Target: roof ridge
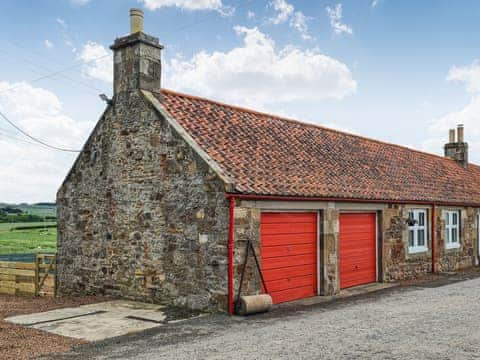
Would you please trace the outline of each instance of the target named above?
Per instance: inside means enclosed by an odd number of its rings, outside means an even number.
[[[221,101],[211,99],[199,96],[180,92],[168,89],[162,88],[160,92],[164,92],[183,97],[207,102],[230,108],[249,113],[267,117],[278,120],[294,123],[300,125],[307,126],[341,134],[377,143],[400,148],[450,162],[455,162],[455,160],[439,155],[416,149],[403,145],[393,143],[386,141],[375,139],[341,130],[331,128],[321,125],[281,116],[273,114],[226,103]],[[468,162],[468,164],[480,168],[480,165]]]

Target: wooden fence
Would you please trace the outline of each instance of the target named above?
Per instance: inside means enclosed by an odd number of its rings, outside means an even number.
[[[0,294],[39,296],[56,296],[55,280],[56,266],[56,255],[48,254],[37,254],[36,258],[34,263],[0,261]]]

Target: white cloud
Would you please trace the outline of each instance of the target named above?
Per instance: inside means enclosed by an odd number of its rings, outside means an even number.
[[[472,64],[464,66],[453,66],[450,70],[447,76],[448,81],[464,83],[468,92],[480,92],[480,62],[476,59]]]
[[[475,95],[463,109],[449,113],[443,116],[433,119],[428,128],[429,136],[422,144],[422,148],[426,151],[432,152],[443,155],[442,149],[444,144],[448,142],[448,130],[454,128],[459,124],[463,124],[465,127],[465,139],[469,144],[469,158],[479,164],[480,160],[480,95]]]
[[[107,82],[113,82],[113,61],[111,53],[101,45],[94,42],[88,41],[83,47],[78,57],[85,63],[83,67],[82,72],[85,77],[97,79]]]
[[[353,29],[349,26],[343,23],[342,22],[342,17],[343,17],[342,13],[343,11],[342,4],[338,3],[335,7],[335,8],[326,7],[326,10],[330,20],[330,24],[332,28],[336,34],[340,34],[344,33],[351,34],[353,33]]]
[[[84,5],[90,2],[92,0],[70,0],[73,4],[82,5]]]
[[[294,12],[294,6],[288,3],[284,0],[275,0],[270,3],[270,4],[274,9],[277,13],[276,16],[271,19],[271,23],[278,24],[286,22]]]
[[[178,58],[174,59],[167,65],[165,73],[165,83],[174,89],[196,93],[205,96],[217,98],[233,103],[261,108],[274,103],[300,101],[318,101],[328,99],[340,99],[355,92],[357,84],[347,66],[338,60],[323,54],[317,49],[303,51],[291,46],[281,49],[277,49],[274,41],[256,28],[248,28],[237,26],[235,30],[238,36],[243,37],[243,45],[229,51],[208,53],[204,51],[196,54],[189,60]]]
[[[466,66],[454,66],[450,69],[446,79],[451,82],[456,82],[463,83],[467,92],[474,93],[469,102],[466,106],[459,110],[451,112],[433,119],[430,124],[428,130],[429,137],[422,143],[422,148],[427,151],[442,154],[443,145],[448,141],[448,129],[455,128],[459,124],[465,125],[465,139],[469,144],[469,154],[470,160],[480,163],[480,66],[478,59],[471,64]]]
[[[371,5],[372,8],[375,8],[378,4],[380,1],[381,0],[372,0]]]
[[[53,48],[54,46],[54,45],[51,41],[50,42],[47,38],[44,42],[45,47],[49,49]]]
[[[291,20],[290,25],[298,31],[301,35],[304,40],[308,40],[312,39],[312,37],[308,32],[308,27],[307,22],[308,18],[301,12],[297,10]]]
[[[0,179],[0,197],[2,201],[13,202],[29,201],[30,202],[54,200],[55,194],[76,155],[69,153],[56,152],[37,145],[12,140],[4,137],[0,137],[0,168],[2,168],[2,175]],[[29,133],[53,145],[63,147],[78,149],[82,146],[94,124],[93,122],[77,122],[63,113],[62,104],[56,95],[47,90],[35,87],[25,82],[19,83],[0,82],[0,109],[13,121]]]
[[[251,11],[248,11],[247,14],[247,18],[250,19],[254,19],[256,16],[255,12]]]
[[[153,11],[165,7],[176,7],[185,10],[213,10],[218,12],[223,15],[228,16],[233,15],[234,8],[224,5],[221,0],[138,0],[143,3],[146,8]]]
[[[270,22],[276,25],[287,22],[288,21],[290,27],[296,29],[304,40],[309,40],[313,38],[309,33],[307,22],[312,18],[306,16],[300,11],[295,11],[294,5],[287,3],[287,0],[274,0],[270,2],[270,6],[277,12],[274,17],[270,18]]]
[[[77,49],[71,40],[69,40],[68,36],[65,36],[65,45],[70,48],[73,53],[76,53],[77,51]]]
[[[64,19],[60,18],[56,18],[56,22],[64,28],[68,27],[67,26],[66,21]]]

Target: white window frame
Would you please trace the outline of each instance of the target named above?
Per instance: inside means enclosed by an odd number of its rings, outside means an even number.
[[[460,248],[460,224],[461,212],[458,210],[449,210],[445,212],[445,245],[446,249],[456,249]],[[454,213],[455,215],[456,213],[457,223],[453,224]],[[452,240],[455,236],[456,240],[454,243]]]
[[[416,220],[414,225],[408,226],[407,238],[408,244],[408,252],[411,254],[424,252],[428,251],[428,214],[427,209],[409,209],[409,218],[411,213],[413,213],[413,219]],[[424,245],[418,245],[418,233],[423,231],[424,237]],[[420,226],[419,222],[420,214],[422,213],[424,217],[424,224]],[[410,231],[413,231],[413,241],[414,245],[410,247]]]

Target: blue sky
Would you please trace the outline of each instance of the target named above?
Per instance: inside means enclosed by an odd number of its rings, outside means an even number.
[[[472,162],[480,162],[480,44],[480,2],[436,0],[352,0],[334,1],[268,0],[264,1],[204,0],[63,0],[23,1],[3,0],[0,6],[1,39],[0,58],[0,110],[30,133],[54,145],[76,149],[81,147],[105,106],[98,96],[99,92],[111,95],[111,56],[108,47],[116,37],[126,34],[129,30],[128,9],[140,6],[145,12],[145,32],[159,37],[165,48],[163,55],[163,86],[178,90],[300,119],[439,154],[447,137],[449,127],[464,123]],[[56,191],[75,158],[72,154],[55,152],[33,144],[0,118],[0,167],[4,170],[0,182],[0,201],[25,202],[54,200]]]

